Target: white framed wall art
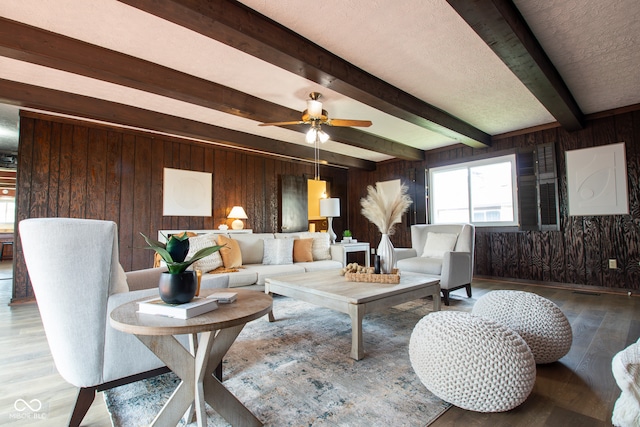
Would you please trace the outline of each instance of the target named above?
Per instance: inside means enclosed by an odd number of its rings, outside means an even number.
[[[569,212],[569,216],[614,215],[629,214],[625,142],[595,147],[566,151],[566,165]]]
[[[164,168],[163,189],[163,216],[203,216],[208,217],[212,216],[212,173],[201,172]]]

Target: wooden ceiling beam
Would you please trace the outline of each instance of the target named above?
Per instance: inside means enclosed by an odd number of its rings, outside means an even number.
[[[314,149],[308,146],[295,144],[249,134],[205,123],[104,100],[7,80],[0,78],[0,102],[35,109],[122,125],[205,141],[225,146],[243,149],[268,155],[273,154],[281,157],[303,159],[314,162]],[[325,164],[369,170],[375,170],[376,164],[370,161],[320,150],[320,161]]]
[[[294,32],[236,1],[230,0],[119,0],[122,2],[221,42],[370,106],[386,113],[473,147],[486,147],[491,145],[490,135],[451,115],[381,80],[315,44]]]
[[[225,86],[147,61],[78,40],[0,17],[0,55],[141,90],[209,108],[260,122],[273,122],[287,120],[299,120],[302,113]],[[374,136],[356,129],[352,129],[333,138],[337,142],[407,160],[424,160],[424,151],[383,138]],[[308,128],[293,129],[305,133]]]
[[[518,10],[511,0],[447,0],[457,13],[462,17],[556,119],[565,130],[573,131],[584,128],[584,116],[573,96],[555,67]]]

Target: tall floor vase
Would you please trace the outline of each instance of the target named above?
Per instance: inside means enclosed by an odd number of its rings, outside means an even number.
[[[381,239],[379,245],[377,249],[377,255],[380,255],[381,272],[385,274],[391,274],[395,264],[395,254],[393,245],[390,239],[388,234],[382,234]]]

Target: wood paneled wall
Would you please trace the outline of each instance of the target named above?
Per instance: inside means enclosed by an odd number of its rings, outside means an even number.
[[[152,267],[152,252],[142,249],[144,242],[139,232],[156,237],[158,229],[215,229],[222,223],[231,224],[226,216],[233,205],[243,205],[248,217],[244,226],[258,232],[276,232],[278,221],[278,178],[283,175],[313,175],[313,164],[279,159],[200,143],[91,123],[22,112],[21,117],[18,165],[17,220],[38,217],[64,217],[112,220],[119,225],[120,261],[126,271]],[[213,173],[212,217],[168,217],[162,215],[162,181],[164,167]],[[13,303],[33,298],[18,236],[16,236],[16,257],[14,275]],[[331,183],[331,196],[347,200],[347,169],[321,167],[321,176]],[[334,229],[342,230],[342,219],[335,219]]]
[[[277,232],[278,214],[278,180],[281,175],[313,175],[313,166],[308,163],[284,160],[188,141],[90,123],[25,113],[21,116],[21,129],[18,173],[17,220],[32,217],[75,217],[113,220],[119,225],[121,261],[126,271],[151,266],[151,252],[138,248],[143,245],[138,232],[155,235],[158,229],[200,229],[215,228],[226,219],[227,211],[235,204],[243,205],[249,217],[245,226],[259,232]],[[430,167],[487,153],[548,142],[556,143],[560,189],[561,231],[505,233],[477,230],[475,270],[476,275],[635,291],[640,289],[640,110],[590,119],[585,129],[571,133],[555,128],[495,140],[492,148],[476,149],[460,146],[428,152],[426,162],[392,161],[380,163],[375,172],[322,167],[321,178],[329,180],[332,196],[341,198],[342,217],[334,219],[334,230],[339,234],[345,228],[351,229],[356,239],[378,245],[381,233],[360,214],[360,199],[366,195],[366,186],[379,181],[398,178],[411,185],[412,177]],[[565,151],[618,142],[626,142],[630,215],[614,216],[568,217],[566,196]],[[162,172],[164,167],[213,172],[213,217],[162,217]],[[33,298],[21,252],[17,236],[13,302]],[[396,247],[410,247],[410,230],[405,218],[391,238]],[[618,270],[607,269],[610,257],[618,260]]]
[[[558,168],[561,230],[540,232],[493,232],[477,228],[475,274],[481,276],[518,279],[528,281],[606,288],[615,291],[640,290],[640,111],[631,111],[589,119],[584,130],[570,133],[558,127],[495,140],[492,147],[487,149],[476,149],[460,146],[428,152],[426,162],[390,161],[379,165],[375,172],[349,171],[349,198],[355,202],[366,195],[366,186],[379,181],[399,178],[410,184],[410,170],[418,170],[420,174],[426,168],[458,160],[463,161],[477,155],[550,142],[555,143]],[[568,216],[565,151],[609,144],[625,141],[627,161],[630,215],[604,216]],[[351,205],[349,220],[355,237],[372,243],[372,248],[378,244],[381,234],[360,214],[359,205]],[[396,247],[410,247],[410,230],[404,221],[391,238]],[[608,268],[608,259],[616,259],[619,267],[614,270]]]

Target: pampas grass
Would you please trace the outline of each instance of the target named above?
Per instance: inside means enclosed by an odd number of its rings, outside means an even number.
[[[368,195],[360,201],[362,208],[361,213],[371,222],[376,225],[381,233],[391,235],[395,232],[394,224],[402,222],[402,216],[407,210],[412,202],[411,198],[407,195],[408,186],[404,185],[400,186],[400,191],[393,194],[386,194],[370,185],[367,188]]]

